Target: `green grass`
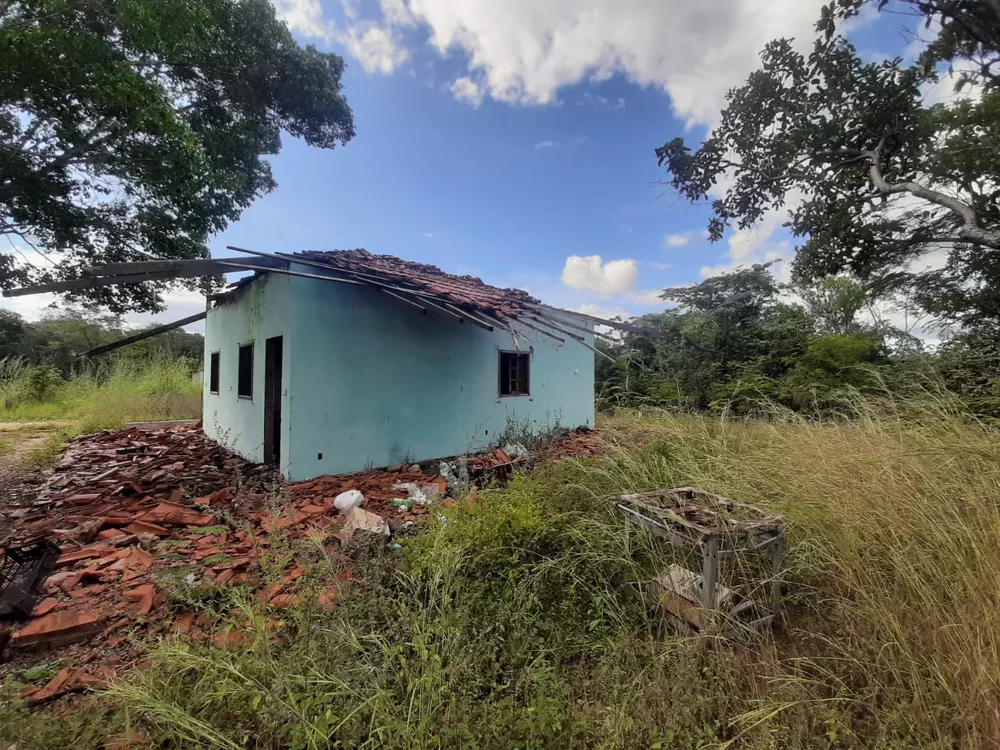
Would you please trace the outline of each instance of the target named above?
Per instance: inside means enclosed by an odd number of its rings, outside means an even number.
[[[17,360],[0,362],[0,422],[62,420],[79,423],[84,431],[120,426],[128,421],[192,418],[200,416],[201,396],[201,383],[193,381],[189,363],[173,361],[142,361],[120,358],[102,363],[87,373],[66,380],[50,368],[28,366]]]
[[[245,632],[246,644],[237,650],[165,642],[150,653],[150,666],[117,684],[102,701],[110,727],[141,727],[157,747],[264,748],[390,747],[573,748],[980,748],[996,742],[995,706],[1000,702],[1000,440],[995,432],[938,401],[896,404],[877,413],[859,403],[852,420],[744,422],[625,412],[604,425],[613,448],[607,457],[544,467],[516,477],[508,488],[481,491],[479,504],[443,510],[445,520],[402,542],[399,552],[378,544],[353,551],[354,582],[339,583],[333,573],[344,561],[304,547],[313,594],[339,585],[339,607],[331,614],[311,598],[299,608],[269,613],[253,597],[227,596],[216,610],[229,627]],[[731,641],[683,636],[667,628],[648,591],[651,579],[677,554],[643,533],[627,538],[609,499],[616,493],[684,485],[699,486],[786,514],[789,537],[786,618],[775,633]],[[92,747],[93,724],[76,724],[42,738],[36,723],[13,709],[0,713],[0,738],[20,741],[19,747]]]

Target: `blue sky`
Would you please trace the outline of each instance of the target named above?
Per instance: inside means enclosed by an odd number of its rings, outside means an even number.
[[[814,0],[529,0],[276,0],[276,8],[302,42],[341,53],[349,63],[343,86],[355,116],[357,137],[345,147],[323,152],[286,136],[282,153],[271,160],[279,187],[248,209],[240,220],[210,242],[215,255],[228,255],[227,244],[268,251],[362,248],[438,265],[448,272],[478,275],[490,283],[525,288],[548,303],[605,315],[633,315],[665,308],[656,295],[666,286],[686,284],[744,263],[793,257],[794,249],[775,215],[751,232],[735,234],[712,246],[703,236],[707,211],[683,202],[663,187],[652,149],[679,134],[697,143],[718,116],[727,89],[744,81],[765,42],[779,35],[795,36],[807,49],[821,3]],[[900,18],[867,14],[849,32],[866,55],[899,54],[906,46]],[[168,296],[169,310],[155,320],[170,320],[204,307],[197,295],[179,291]],[[5,302],[31,317],[46,299],[24,298]],[[150,316],[132,316],[131,322],[147,323]]]

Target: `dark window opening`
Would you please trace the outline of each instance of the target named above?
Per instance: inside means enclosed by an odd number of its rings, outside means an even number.
[[[218,395],[219,391],[220,375],[220,352],[212,352],[210,355],[209,380],[209,387],[210,393]]]
[[[253,395],[253,355],[254,347],[252,343],[239,347],[238,368],[238,387],[237,392],[239,397],[244,398],[252,399]]]
[[[500,351],[499,356],[499,391],[501,396],[524,396],[529,395],[529,355],[525,353]]]

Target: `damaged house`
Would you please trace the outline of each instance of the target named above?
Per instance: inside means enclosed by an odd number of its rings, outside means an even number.
[[[594,425],[594,325],[629,326],[543,305],[524,291],[493,287],[474,277],[450,275],[433,266],[360,250],[271,254],[242,250],[251,257],[122,263],[89,269],[90,277],[8,292],[12,295],[254,270],[222,293],[210,296],[207,311],[91,351],[93,355],[204,317],[206,322],[203,412],[204,433],[249,460],[277,464],[287,479],[296,480],[463,454],[521,436]]]

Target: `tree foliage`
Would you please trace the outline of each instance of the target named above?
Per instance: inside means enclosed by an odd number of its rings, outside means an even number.
[[[864,0],[842,0],[824,8],[811,53],[802,55],[788,38],[771,41],[762,52],[760,69],[752,73],[745,84],[731,92],[719,123],[695,151],[677,137],[656,150],[658,162],[669,171],[668,184],[692,202],[711,201],[710,238],[719,241],[728,227],[748,228],[775,212],[788,211],[790,232],[802,239],[794,265],[795,277],[804,282],[845,272],[872,286],[914,289],[920,303],[932,312],[961,319],[1000,318],[1000,162],[1000,87],[998,83],[1000,4],[978,0],[898,0],[895,4],[927,20],[940,19],[941,32],[917,61],[908,62],[900,58],[864,62],[853,45],[837,32],[837,21],[858,12]],[[947,66],[957,71],[958,83],[971,90],[969,97],[935,101],[927,96],[928,87],[940,82]],[[927,265],[929,252],[947,255],[944,263]],[[880,9],[889,3],[874,0]]]
[[[342,58],[297,44],[268,0],[0,0],[0,223],[0,232],[58,258],[46,276],[78,276],[81,265],[155,258],[205,257],[207,237],[232,223],[252,201],[276,187],[269,163],[261,157],[280,151],[282,129],[314,146],[329,149],[354,137],[353,115],[341,91]],[[117,311],[161,308],[156,287],[146,284],[88,293],[87,298]],[[0,255],[0,284],[25,282],[32,271],[9,253]]]
[[[48,366],[65,376],[91,369],[105,358],[86,359],[79,356],[92,348],[115,341],[135,332],[126,326],[119,316],[111,314],[99,315],[89,311],[70,308],[48,311],[39,321],[29,322],[9,310],[0,310],[0,359],[15,359],[34,365]],[[186,361],[196,368],[203,358],[204,339],[202,335],[178,329],[126,346],[112,356],[133,360],[151,360]]]

